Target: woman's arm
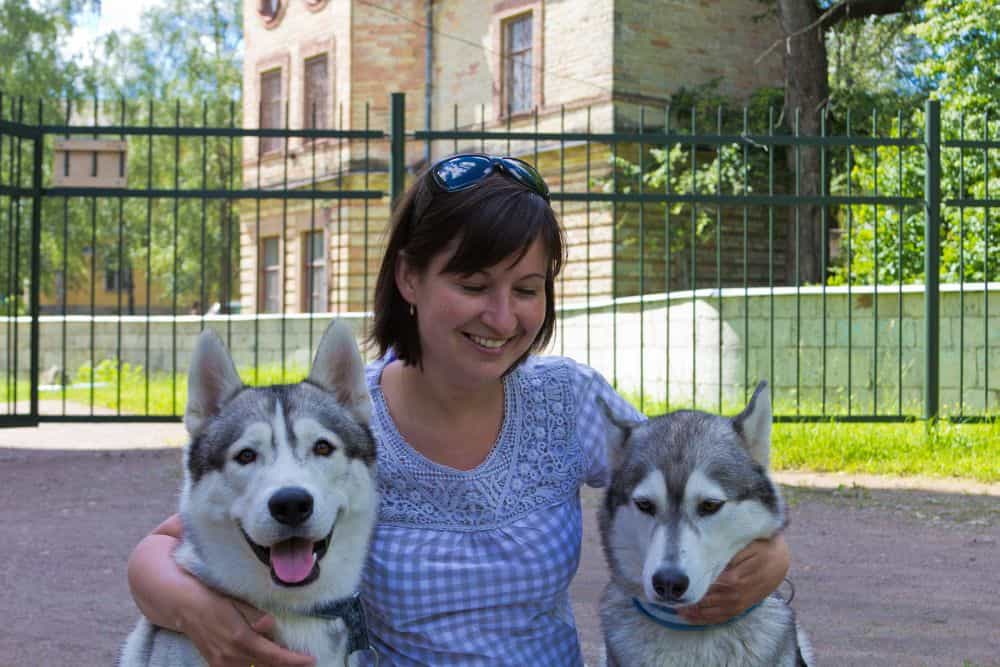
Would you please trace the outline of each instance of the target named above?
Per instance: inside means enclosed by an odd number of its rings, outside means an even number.
[[[286,650],[276,645],[264,635],[274,630],[274,619],[249,606],[213,591],[178,566],[171,555],[181,539],[182,526],[178,514],[166,520],[138,544],[130,556],[128,564],[128,580],[133,597],[145,617],[155,625],[186,634],[211,667],[245,667],[249,664],[265,664],[280,667],[311,667],[315,663],[311,657]]]
[[[771,539],[755,541],[734,556],[723,572],[698,604],[679,611],[680,615],[690,622],[698,624],[712,624],[724,622],[738,615],[753,605],[762,601],[778,588],[787,574],[790,564],[790,551],[784,538],[780,533]]]

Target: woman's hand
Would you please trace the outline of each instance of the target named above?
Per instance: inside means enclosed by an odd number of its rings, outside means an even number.
[[[715,624],[724,622],[742,613],[752,606],[762,601],[778,588],[786,576],[790,563],[790,553],[784,537],[780,534],[770,539],[755,541],[736,554],[699,603],[679,610],[679,615],[689,622],[696,624]]]
[[[243,603],[227,597],[207,587],[177,565],[172,554],[182,538],[183,528],[179,515],[174,515],[165,521],[138,544],[129,560],[128,569],[129,584],[136,602],[146,617],[153,624],[182,633],[188,637],[211,667],[311,667],[316,664],[312,657],[283,649],[269,639],[275,628],[275,619]]]
[[[282,648],[270,640],[275,628],[275,618],[241,602],[211,593],[217,599],[206,602],[197,612],[207,614],[208,621],[203,623],[196,620],[185,623],[179,630],[188,637],[211,667],[305,667],[314,667],[315,662],[312,657]]]

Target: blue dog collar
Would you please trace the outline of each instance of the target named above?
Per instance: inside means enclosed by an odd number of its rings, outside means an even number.
[[[676,610],[672,608],[654,604],[633,596],[633,602],[637,610],[654,622],[670,629],[682,631],[699,631],[722,627],[738,621],[756,609],[762,603],[757,603],[738,615],[724,622],[717,624],[700,625],[689,623],[679,616]]]

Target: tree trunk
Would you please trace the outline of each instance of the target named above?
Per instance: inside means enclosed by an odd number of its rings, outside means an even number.
[[[804,136],[819,136],[821,128],[821,116],[829,95],[827,76],[828,66],[826,47],[821,26],[817,24],[821,13],[813,0],[778,0],[781,23],[786,35],[791,35],[784,47],[785,91],[785,121],[794,129],[798,125],[798,133]],[[828,240],[823,229],[823,207],[817,204],[806,204],[790,209],[786,278],[789,284],[822,283],[825,279],[822,257]],[[802,196],[820,196],[824,190],[821,167],[821,152],[818,146],[789,146],[786,152],[786,163],[793,176],[798,172],[798,194]]]

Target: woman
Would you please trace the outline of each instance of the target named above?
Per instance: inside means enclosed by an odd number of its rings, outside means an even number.
[[[579,491],[582,484],[601,485],[607,482],[606,435],[611,427],[599,402],[624,419],[641,418],[598,373],[569,359],[536,355],[550,340],[555,325],[554,282],[563,261],[563,240],[544,181],[532,167],[517,159],[463,154],[442,160],[416,181],[393,213],[388,244],[376,284],[373,335],[381,357],[369,366],[368,379],[374,406],[372,426],[377,442],[380,513],[361,590],[382,665],[582,665],[567,587],[579,564],[582,524]],[[303,665],[312,663],[265,640],[271,619],[210,591],[177,568],[170,556],[182,529],[174,517],[141,542],[129,562],[129,581],[139,606],[152,622],[186,632],[213,667],[248,664]],[[697,609],[685,612],[690,620],[701,623],[719,622],[735,616],[773,591],[786,574],[790,556],[781,537],[753,544],[738,555]]]

